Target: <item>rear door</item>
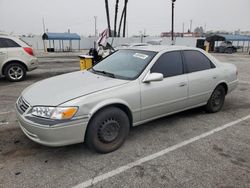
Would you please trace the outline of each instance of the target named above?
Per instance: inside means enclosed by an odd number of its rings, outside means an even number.
[[[146,83],[141,83],[141,106],[142,104],[141,112],[141,116],[142,120],[150,119],[164,115],[173,112],[178,111],[186,107],[187,98],[188,86],[187,76],[184,74],[183,65],[181,54],[179,51],[172,51],[174,52],[169,52],[162,54],[152,67],[150,71],[152,73],[161,73],[164,75],[164,79],[162,81]]]
[[[188,73],[187,76],[189,84],[188,93],[188,106],[190,107],[202,104],[207,102],[213,90],[214,89],[218,79],[218,74],[214,64],[202,53],[200,51],[194,50],[186,50],[182,52],[184,60],[186,72]]]
[[[4,38],[1,38],[0,36],[0,71],[1,69],[2,70],[3,63],[7,61],[8,57],[7,49],[6,48],[6,44]],[[0,73],[1,76],[2,71]]]

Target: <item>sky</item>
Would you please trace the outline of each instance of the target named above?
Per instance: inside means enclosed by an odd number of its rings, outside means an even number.
[[[46,29],[50,32],[67,32],[69,28],[71,32],[75,32],[84,36],[94,35],[94,16],[97,16],[97,27],[98,33],[104,30],[107,26],[105,7],[105,0],[0,0],[0,31],[4,31],[8,33],[23,34],[43,34],[43,18],[44,20]],[[250,31],[250,0],[176,0],[175,5],[175,31],[182,32],[184,23],[184,30],[187,31],[190,26],[190,20],[192,20],[192,30],[198,26],[202,26],[206,31],[213,30],[219,30],[234,31],[239,29],[242,31]],[[149,35],[158,35],[162,32],[171,31],[171,0],[129,0],[128,3],[127,23],[128,27],[128,36],[137,35],[141,32],[145,32]],[[109,4],[112,29],[114,24],[115,0],[109,0]],[[124,4],[124,0],[120,0],[119,18]]]

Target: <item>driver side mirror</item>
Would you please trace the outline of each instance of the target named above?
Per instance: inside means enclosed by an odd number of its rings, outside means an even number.
[[[163,79],[163,74],[159,73],[150,73],[150,75],[149,73],[143,81],[144,83],[148,83],[158,81],[162,81]]]

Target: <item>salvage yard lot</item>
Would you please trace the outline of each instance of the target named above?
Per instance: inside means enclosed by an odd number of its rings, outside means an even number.
[[[202,108],[190,110],[157,120],[131,129],[128,137],[124,145],[116,151],[105,155],[97,154],[89,151],[84,144],[53,148],[42,146],[31,141],[24,135],[18,125],[14,111],[14,104],[23,89],[35,82],[45,78],[68,72],[79,70],[79,60],[75,58],[56,58],[52,59],[40,58],[40,65],[39,69],[29,73],[25,81],[18,83],[9,83],[4,78],[0,78],[0,187],[71,187],[77,185],[89,185],[95,181],[94,187],[222,187],[250,187],[250,118],[240,121],[225,129],[190,143],[147,161],[130,166],[134,162],[203,134],[239,119],[250,115],[250,56],[237,54],[229,55],[214,55],[223,62],[229,62],[234,64],[238,67],[240,84],[237,89],[227,96],[222,111],[214,114],[206,114]],[[128,168],[120,173],[117,169],[122,166]],[[102,181],[96,181],[98,176]],[[107,173],[113,171],[112,175]]]

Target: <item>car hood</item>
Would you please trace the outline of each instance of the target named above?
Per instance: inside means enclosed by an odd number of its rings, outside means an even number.
[[[24,100],[25,100],[32,106],[36,105],[40,105],[57,106],[70,100],[86,95],[96,92],[111,88],[122,85],[127,83],[129,81],[125,80],[117,79],[95,74],[88,71],[78,71],[71,73],[65,74],[40,81],[32,85],[24,90],[22,94]]]

